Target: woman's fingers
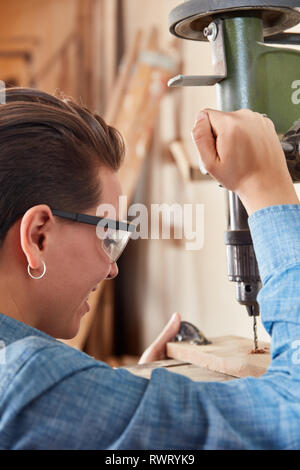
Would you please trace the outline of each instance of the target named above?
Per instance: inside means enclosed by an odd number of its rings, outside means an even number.
[[[166,344],[174,338],[178,332],[180,327],[181,318],[179,313],[174,313],[169,321],[163,330],[153,343],[148,347],[139,360],[139,364],[143,364],[160,360],[166,358]]]
[[[244,205],[249,215],[255,211],[271,205],[286,204],[297,204],[298,200],[274,124],[262,114],[246,109],[242,109],[231,112],[224,112],[205,108],[198,116],[192,134],[194,140],[205,168],[223,187],[236,193]]]
[[[205,169],[209,172],[213,171],[214,167],[218,161],[218,156],[216,148],[216,138],[213,131],[211,124],[209,115],[210,111],[208,110],[204,110],[197,116],[196,120],[192,134],[193,139],[198,150]]]

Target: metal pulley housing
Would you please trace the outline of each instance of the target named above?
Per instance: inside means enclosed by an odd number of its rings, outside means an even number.
[[[253,0],[229,0],[222,2],[215,0],[189,0],[181,4],[171,11],[169,18],[169,28],[171,33],[181,38],[199,41],[206,41],[208,40],[203,33],[204,29],[213,21],[216,15],[220,16],[231,13],[235,16],[240,16],[249,14],[261,17],[263,22],[263,34],[265,38],[290,28],[296,25],[300,22],[300,12],[294,9],[300,6],[300,0],[273,0],[269,1]]]

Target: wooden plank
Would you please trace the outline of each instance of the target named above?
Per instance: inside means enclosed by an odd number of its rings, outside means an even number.
[[[166,92],[168,79],[175,73],[176,61],[167,55],[161,53],[158,47],[158,38],[157,31],[154,27],[150,32],[145,45],[141,50],[135,69],[128,84],[127,92],[122,103],[121,109],[116,118],[115,125],[120,131],[123,136],[126,143],[126,156],[124,164],[120,170],[119,175],[124,194],[127,195],[130,202],[144,160],[148,152],[153,134],[161,100]],[[174,70],[170,70],[170,64],[174,66]]]
[[[103,50],[106,47],[103,29],[103,8],[104,10],[103,0],[92,0],[91,11],[91,24],[90,26],[91,30],[90,34],[91,38],[90,45],[91,49],[91,85],[92,89],[91,93],[92,99],[92,111],[96,112],[102,116],[104,114],[105,104],[105,97],[104,86],[106,78],[105,77],[105,70],[102,61]]]
[[[132,46],[125,55],[120,66],[120,70],[115,83],[114,89],[111,95],[105,115],[105,121],[110,125],[114,126],[124,97],[132,74],[132,69],[136,62],[141,44],[142,38],[142,31],[138,29],[134,40]]]
[[[195,381],[212,382],[225,382],[236,379],[234,378],[236,377],[210,370],[204,367],[197,366],[193,364],[187,364],[185,365],[179,365],[176,367],[168,368],[169,371],[175,373],[183,375]]]
[[[186,182],[190,180],[190,168],[191,166],[184,148],[183,146],[183,142],[181,141],[174,141],[170,143],[169,148],[172,155],[178,167],[180,173],[184,181]]]
[[[153,67],[138,60],[136,65],[135,72],[131,77],[126,94],[123,101],[122,106],[116,118],[115,125],[120,131],[125,139],[128,146],[130,148],[131,140],[136,134],[136,123],[141,117],[140,113],[144,108],[148,93],[148,89],[151,82],[151,78]],[[150,34],[147,41],[146,50],[149,51],[157,50],[157,32],[154,28]]]
[[[92,84],[92,47],[93,47],[91,35],[91,20],[92,16],[91,7],[91,0],[79,0],[78,3],[77,36],[79,45],[78,50],[78,77],[80,77],[78,85],[79,101],[89,108],[93,109]]]
[[[169,144],[169,148],[170,152],[176,163],[179,171],[182,177],[184,182],[207,180],[211,178],[209,176],[205,175],[201,172],[199,167],[195,167],[192,163],[190,158],[184,146],[184,142],[180,140],[176,140]]]
[[[140,365],[138,364],[133,366],[125,367],[124,368],[133,374],[145,378],[150,379],[153,371],[158,368],[165,368],[171,372],[180,374],[185,376],[195,381],[214,381],[223,382],[231,380],[235,378],[235,377],[217,372],[211,371],[204,367],[201,367],[178,360],[167,359],[167,360],[158,361],[147,364]]]
[[[104,86],[105,92],[105,96],[108,97],[110,96],[115,81],[117,69],[117,33],[118,35],[117,27],[118,5],[117,0],[103,0],[103,17],[102,26],[104,35],[103,46],[102,54],[103,54],[104,63],[103,64],[105,72],[105,81]]]
[[[250,376],[258,377],[265,373],[271,361],[269,350],[270,344],[261,341],[258,348],[267,348],[267,352],[263,354],[249,354],[249,351],[253,349],[253,341],[247,338],[232,336],[226,336],[211,339],[212,344],[206,345],[195,345],[183,342],[172,342],[167,344],[167,356],[179,360],[186,361],[199,366],[204,367],[210,370],[240,378]]]

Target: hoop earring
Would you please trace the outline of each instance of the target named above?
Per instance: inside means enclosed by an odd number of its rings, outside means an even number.
[[[28,268],[27,268],[29,276],[33,279],[40,279],[45,275],[46,271],[46,266],[44,261],[42,261],[43,265],[43,273],[39,276],[36,277],[32,275],[32,273],[30,271],[30,266],[28,263]]]

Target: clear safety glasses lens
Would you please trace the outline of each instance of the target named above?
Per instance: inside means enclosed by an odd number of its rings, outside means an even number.
[[[97,237],[101,241],[104,252],[108,255],[112,262],[116,262],[124,250],[127,244],[131,237],[132,232],[128,232],[123,230],[119,230],[108,227],[104,227],[100,224],[98,224],[96,230]]]

